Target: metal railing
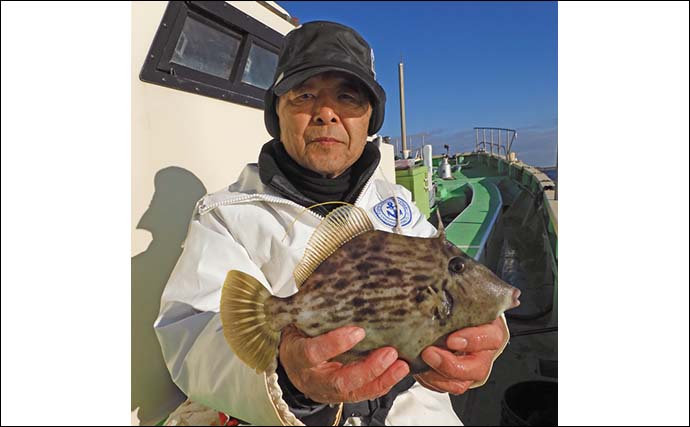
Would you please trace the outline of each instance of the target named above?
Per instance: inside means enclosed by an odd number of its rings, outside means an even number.
[[[513,129],[486,127],[475,127],[475,151],[480,151],[480,149],[486,152],[493,154],[501,155],[501,148],[507,160],[512,150],[512,145],[517,136],[517,131]]]

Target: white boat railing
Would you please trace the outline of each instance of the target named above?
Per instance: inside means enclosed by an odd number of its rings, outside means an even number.
[[[475,152],[482,151],[501,156],[501,149],[506,159],[509,159],[509,155],[512,151],[512,145],[517,137],[517,131],[512,129],[489,127],[475,127]]]

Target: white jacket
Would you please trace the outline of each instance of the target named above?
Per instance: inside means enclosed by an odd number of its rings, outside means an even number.
[[[235,357],[224,338],[219,313],[221,291],[227,272],[234,269],[250,274],[261,282],[275,295],[286,297],[297,291],[292,274],[303,254],[306,244],[322,217],[283,197],[260,181],[257,164],[249,164],[243,171],[238,180],[227,189],[206,196],[197,203],[182,253],[162,295],[160,314],[154,325],[171,378],[192,400],[256,425],[279,425],[302,424],[290,412],[282,397],[274,367],[264,374],[258,374]],[[391,208],[392,192],[398,197],[403,234],[411,236],[430,237],[437,231],[421,214],[412,201],[408,189],[387,183],[378,168],[365,186],[355,204],[368,212],[377,230],[392,231],[395,224],[395,210]],[[415,383],[411,388],[398,396],[386,419],[386,425],[462,425],[452,408],[448,394],[433,392]]]

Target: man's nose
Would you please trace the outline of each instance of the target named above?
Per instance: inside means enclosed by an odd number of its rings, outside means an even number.
[[[323,125],[326,124],[334,124],[339,122],[339,118],[337,112],[329,99],[323,99],[316,103],[314,112],[313,117],[313,121],[317,124]]]

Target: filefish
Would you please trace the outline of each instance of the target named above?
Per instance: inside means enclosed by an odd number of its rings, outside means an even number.
[[[447,240],[440,220],[437,236],[429,238],[411,237],[375,229],[365,211],[349,204],[335,209],[323,220],[309,240],[304,257],[293,274],[299,291],[286,299],[273,296],[255,277],[237,270],[229,271],[223,286],[220,309],[225,338],[236,355],[259,373],[264,372],[275,358],[278,350],[281,330],[292,323],[309,336],[317,336],[347,324],[365,328],[366,336],[355,347],[332,360],[348,363],[365,357],[370,351],[385,346],[396,347],[400,359],[409,363],[411,375],[431,369],[419,356],[428,345],[436,345],[445,349],[445,338],[456,330],[491,322],[505,311],[518,306],[520,291],[504,282],[489,269],[466,254]]]

